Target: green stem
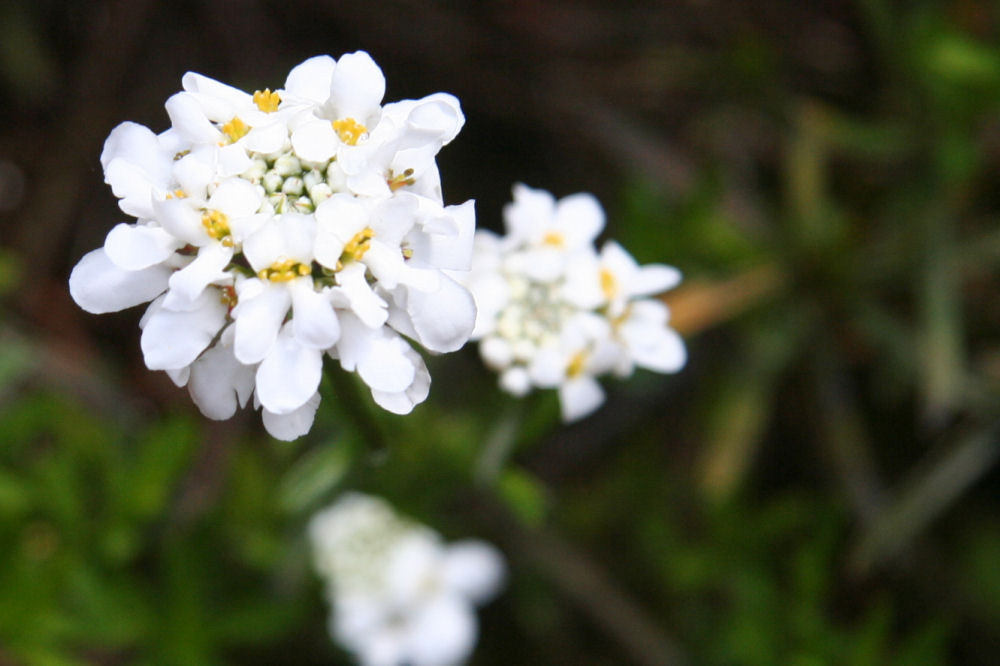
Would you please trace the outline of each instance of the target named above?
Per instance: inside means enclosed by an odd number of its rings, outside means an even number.
[[[520,432],[524,408],[524,399],[506,399],[506,405],[487,436],[482,451],[477,459],[474,471],[474,479],[477,485],[484,487],[492,486],[506,465]]]

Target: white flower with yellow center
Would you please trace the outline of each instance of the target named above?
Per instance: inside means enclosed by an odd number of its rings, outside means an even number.
[[[487,365],[500,373],[499,386],[513,395],[523,396],[535,388],[557,388],[564,421],[585,417],[603,403],[605,395],[596,377],[612,372],[627,377],[638,366],[660,372],[676,372],[687,360],[682,339],[667,326],[668,311],[661,302],[644,297],[674,287],[681,277],[675,268],[660,264],[641,266],[618,244],[610,240],[598,255],[593,243],[604,224],[604,213],[592,195],[576,194],[557,201],[549,193],[516,184],[513,203],[504,208],[507,235],[500,237],[484,230],[475,233],[473,270],[463,278],[474,296],[478,311],[472,338],[480,341],[479,352]]]
[[[368,54],[359,51],[336,60],[321,55],[291,70],[283,88],[245,92],[199,74],[185,74],[182,89],[165,103],[172,127],[158,135],[138,124],[124,123],[112,131],[100,159],[122,210],[137,220],[113,227],[102,247],[83,257],[72,273],[69,287],[76,302],[91,313],[109,312],[152,301],[141,321],[143,354],[148,368],[165,370],[179,386],[187,385],[196,404],[210,418],[227,418],[253,396],[269,431],[278,438],[297,437],[310,429],[325,355],[363,377],[377,403],[395,413],[406,413],[426,398],[431,378],[407,337],[434,352],[453,351],[466,342],[475,323],[475,307],[471,295],[447,273],[469,269],[475,221],[472,203],[444,206],[435,156],[465,123],[457,99],[442,93],[381,106],[386,81]]]
[[[316,569],[325,580],[332,609],[330,628],[331,636],[356,655],[363,666],[448,666],[466,661],[476,643],[477,625],[474,607],[486,602],[497,593],[504,576],[504,562],[495,548],[483,542],[470,540],[445,545],[437,533],[425,526],[406,521],[381,499],[350,492],[313,518],[309,526]]]

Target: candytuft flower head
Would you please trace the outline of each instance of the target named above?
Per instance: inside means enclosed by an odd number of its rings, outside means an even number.
[[[474,606],[484,603],[496,594],[504,578],[504,561],[496,549],[481,541],[467,540],[445,545],[435,531],[402,518],[382,499],[350,492],[312,519],[309,526],[315,567],[326,583],[326,594],[333,610],[330,622],[331,636],[354,654],[363,666],[448,666],[465,661],[475,645],[477,628]]]
[[[316,56],[291,69],[283,87],[246,92],[193,72],[182,77],[183,89],[165,102],[172,127],[159,134],[132,122],[114,128],[100,156],[106,180],[132,222],[120,223],[109,232],[103,247],[84,255],[70,276],[70,292],[80,307],[94,314],[115,311],[152,301],[142,319],[142,349],[147,367],[166,371],[179,386],[187,385],[195,402],[208,418],[227,418],[253,398],[271,435],[287,440],[308,432],[319,402],[318,391],[324,354],[338,360],[344,369],[358,372],[379,405],[394,413],[407,413],[427,396],[430,377],[411,340],[434,352],[451,352],[466,343],[475,322],[473,297],[446,272],[469,270],[475,221],[473,203],[444,206],[435,154],[455,137],[465,121],[457,99],[444,93],[382,105],[386,80],[368,53],[356,52],[339,58]]]
[[[500,373],[500,387],[519,397],[536,388],[558,388],[563,420],[570,421],[584,417],[602,404],[605,395],[596,377],[611,372],[623,377],[631,374],[636,366],[664,373],[678,371],[686,362],[686,351],[680,336],[667,326],[668,310],[661,301],[648,297],[673,287],[681,280],[678,270],[662,264],[640,266],[617,242],[607,241],[598,254],[593,242],[604,226],[604,212],[595,198],[588,194],[574,194],[557,201],[550,193],[518,184],[513,187],[513,202],[505,208],[506,235],[502,237],[485,230],[475,232],[473,270],[462,278],[474,295],[479,310],[473,335],[486,364]]]

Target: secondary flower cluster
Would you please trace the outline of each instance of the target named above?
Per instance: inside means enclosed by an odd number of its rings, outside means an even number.
[[[640,266],[617,242],[607,241],[598,253],[593,242],[605,225],[604,211],[590,194],[575,194],[556,201],[550,193],[518,184],[513,187],[513,202],[504,209],[506,235],[502,237],[482,229],[475,234],[472,272],[462,277],[475,298],[478,313],[472,339],[480,340],[479,350],[486,364],[499,372],[501,388],[520,397],[535,388],[558,388],[563,420],[570,421],[584,417],[604,402],[604,392],[594,377],[610,372],[626,377],[638,366],[659,372],[677,372],[686,361],[686,351],[680,336],[667,326],[668,310],[659,300],[644,297],[672,288],[681,280],[678,270],[662,264]]]
[[[489,600],[498,591],[504,575],[503,557],[491,546],[481,541],[464,541],[443,545],[439,535],[428,527],[403,520],[384,500],[351,492],[312,519],[309,527],[316,569],[325,580],[327,595],[333,609],[329,629],[334,639],[357,656],[362,666],[447,666],[465,661],[476,642],[477,624],[474,606]]]
[[[132,122],[114,128],[100,156],[105,176],[125,213],[138,220],[113,227],[102,246],[83,257],[69,278],[72,297],[88,312],[105,313],[152,301],[141,320],[141,347],[147,367],[166,371],[179,386],[187,386],[194,401],[208,418],[227,419],[252,396],[271,435],[290,440],[310,430],[316,409],[324,353],[361,375],[379,406],[396,413],[406,413],[427,396],[430,379],[423,361],[402,334],[434,352],[454,351],[465,343],[475,322],[472,296],[441,269],[464,271],[469,267],[475,221],[473,203],[444,207],[435,157],[439,150],[456,136],[465,121],[456,98],[443,93],[381,105],[386,80],[370,55],[359,51],[339,58],[314,57],[291,69],[283,88],[250,94],[193,72],[182,77],[183,90],[165,102],[172,126],[159,134]]]

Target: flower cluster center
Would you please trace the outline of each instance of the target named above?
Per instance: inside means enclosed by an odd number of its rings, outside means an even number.
[[[558,292],[562,287],[562,283],[538,283],[522,278],[510,278],[509,282],[510,286],[510,300],[498,316],[497,331],[501,336],[512,342],[527,341],[538,346],[556,343],[565,321],[573,314],[573,308],[563,302]]]
[[[318,205],[341,189],[342,174],[332,159],[322,164],[300,160],[292,150],[276,155],[264,155],[252,152],[252,166],[240,176],[265,188],[265,201],[260,212],[275,214],[287,212],[312,213]]]

